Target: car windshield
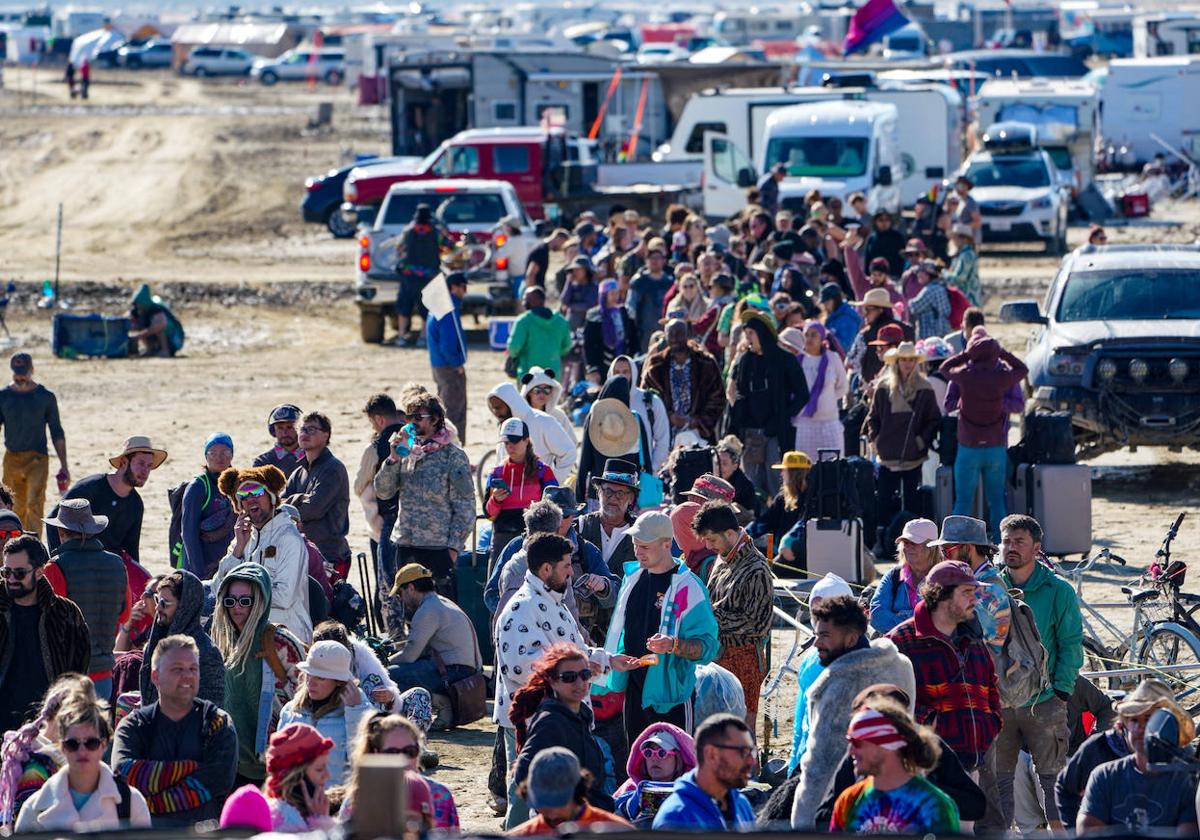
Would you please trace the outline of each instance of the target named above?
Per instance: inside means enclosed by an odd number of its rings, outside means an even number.
[[[864,137],[774,137],[769,141],[766,153],[767,167],[782,161],[787,165],[787,176],[792,177],[852,177],[861,175],[866,171],[868,154],[868,139]]]
[[[966,173],[976,187],[1009,186],[1028,188],[1044,187],[1050,185],[1049,175],[1042,159],[1037,157],[1028,158],[994,158],[989,161],[977,161],[970,166]]]
[[[401,226],[411,222],[418,204],[425,203],[434,209],[435,216],[449,227],[464,225],[478,226],[495,224],[507,214],[503,197],[500,193],[444,193],[432,192],[406,192],[393,194],[388,198],[386,214],[382,223],[386,226]]]
[[[1200,271],[1180,269],[1152,269],[1144,270],[1125,269],[1104,271],[1090,271],[1072,274],[1067,281],[1060,300],[1056,317],[1059,322],[1103,320],[1172,320],[1200,318]]]

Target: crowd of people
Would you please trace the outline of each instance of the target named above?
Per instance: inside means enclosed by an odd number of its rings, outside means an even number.
[[[889,213],[867,214],[865,201],[808,196],[802,212],[779,208],[774,176],[763,179],[747,212],[715,228],[674,207],[659,230],[624,208],[551,234],[527,272],[504,379],[487,393],[496,458],[479,498],[466,449],[466,344],[458,314],[465,278],[443,277],[455,307],[426,324],[434,390],[415,382],[369,397],[362,412],[373,434],[353,469],[333,452],[330,416],[284,403],[265,413],[273,446],[252,459],[236,453],[233,435],[214,430],[196,456],[201,471],[170,494],[170,572],[153,576],[142,563],[143,488],[169,454],[145,435],[129,436],[102,471],[71,483],[56,396],[34,380],[30,355],[12,356],[12,385],[0,392],[5,445],[0,578],[0,825],[17,831],[206,826],[297,833],[369,817],[367,755],[402,756],[406,832],[459,829],[456,794],[432,777],[439,762],[427,733],[490,718],[494,747],[481,755],[491,807],[513,836],[641,828],[739,832],[759,827],[916,834],[1021,829],[1196,828],[1193,780],[1152,768],[1143,736],[1153,712],[1176,716],[1183,746],[1196,734],[1168,684],[1149,678],[1116,704],[1082,677],[1082,624],[1075,594],[1040,551],[1048,523],[1006,509],[1001,463],[1026,367],[985,330],[974,249],[980,221],[966,181],[940,212],[921,205],[907,239]],[[809,578],[807,526],[823,514],[819,474],[830,460],[866,465],[871,489],[846,516],[876,523],[863,548],[889,570],[875,583],[873,566],[800,585],[814,640],[798,659],[793,738],[785,761],[768,763],[757,742],[779,578]],[[369,528],[376,594],[353,591],[348,535],[353,495]],[[953,438],[953,509],[935,513],[924,491]],[[483,598],[458,578],[461,558],[488,558]],[[63,498],[45,512],[50,440]],[[548,271],[550,252],[565,258],[557,278]]]

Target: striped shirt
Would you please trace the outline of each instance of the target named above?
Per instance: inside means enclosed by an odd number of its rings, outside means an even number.
[[[709,578],[709,593],[714,615],[718,625],[718,639],[722,648],[756,644],[768,635],[772,621],[773,589],[770,570],[766,560],[746,533],[742,531],[737,545],[729,555],[719,557],[714,561]]]

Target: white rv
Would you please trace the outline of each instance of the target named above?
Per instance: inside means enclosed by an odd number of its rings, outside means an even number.
[[[1167,56],[1184,56],[1200,53],[1200,13],[1187,11],[1144,15],[1134,18],[1132,28],[1134,58],[1145,58]]]
[[[1195,160],[1200,160],[1200,109],[1195,107],[1196,93],[1200,88],[1200,56],[1113,60],[1110,64],[1108,75],[1101,93],[1101,135],[1112,162],[1121,166],[1147,162],[1156,154],[1168,151],[1154,139],[1153,134]]]
[[[765,127],[770,116],[781,108],[804,103],[857,100],[895,105],[900,115],[898,127],[901,166],[894,174],[903,206],[911,206],[918,197],[956,172],[963,159],[963,110],[961,98],[955,89],[945,84],[892,84],[879,88],[800,87],[792,88],[738,88],[706,91],[693,95],[685,105],[668,142],[658,148],[655,160],[701,160],[704,152],[704,135],[711,132],[723,135],[741,150],[749,160],[757,160],[762,152]]]
[[[974,102],[980,128],[985,131],[991,125],[1001,122],[1020,122],[1036,125],[1038,144],[1050,154],[1060,174],[1060,181],[1075,193],[1087,187],[1093,180],[1096,149],[1099,139],[1100,93],[1090,82],[1074,79],[995,79],[984,82]]]

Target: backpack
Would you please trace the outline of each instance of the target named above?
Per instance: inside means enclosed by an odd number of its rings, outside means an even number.
[[[950,308],[949,321],[953,330],[961,330],[963,320],[966,310],[972,306],[970,299],[958,287],[951,285],[946,285],[946,288],[950,303]]]
[[[127,825],[130,819],[132,799],[130,788],[127,782],[121,777],[114,774],[113,778],[118,790],[120,797],[117,807],[117,817],[122,826]]]
[[[1048,657],[1037,627],[1032,610],[1026,602],[1010,595],[1011,623],[1001,652],[995,662],[996,675],[1003,708],[1021,708],[1044,692],[1051,685],[1048,673]]]
[[[169,533],[168,538],[169,560],[172,569],[180,569],[184,568],[184,549],[182,537],[182,509],[183,499],[191,480],[187,480],[168,490],[168,498],[170,514]],[[203,481],[205,489],[205,499],[202,505],[201,510],[207,507],[212,497],[212,486],[206,473],[197,474],[194,478]]]

